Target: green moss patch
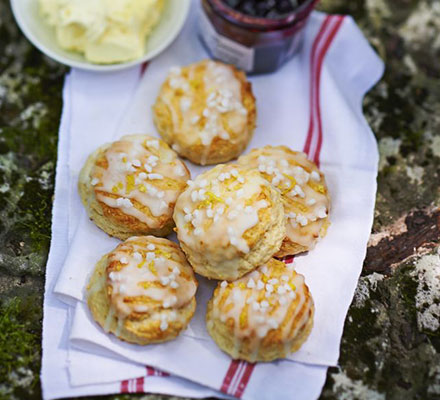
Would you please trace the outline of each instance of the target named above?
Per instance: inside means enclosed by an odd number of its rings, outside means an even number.
[[[32,299],[28,298],[22,301],[18,298],[14,298],[6,302],[3,302],[0,307],[0,399],[25,399],[38,398],[40,393],[38,372],[40,365],[40,325],[35,323],[36,316],[40,316],[39,304],[34,304]]]

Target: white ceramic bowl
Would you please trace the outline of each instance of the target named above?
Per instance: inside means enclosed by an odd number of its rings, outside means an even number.
[[[81,54],[64,50],[58,45],[52,28],[48,26],[39,13],[37,0],[11,0],[12,11],[17,22],[20,28],[27,38],[41,51],[53,59],[63,64],[73,67],[96,71],[114,71],[123,69],[148,61],[156,56],[172,43],[179,33],[183,26],[189,11],[191,0],[165,0],[165,4],[163,13],[159,22],[148,37],[146,42],[145,53],[141,58],[127,62],[105,65],[95,64],[88,61]]]

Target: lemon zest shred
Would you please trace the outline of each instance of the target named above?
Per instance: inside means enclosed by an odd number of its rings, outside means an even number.
[[[228,303],[230,304],[226,305],[224,312],[227,313],[232,309],[234,308],[234,303]]]
[[[282,192],[283,195],[287,194],[290,190],[294,188],[294,187],[297,183],[296,179],[288,174],[282,173],[282,175],[290,181],[288,187],[284,187],[278,186],[278,187]]]
[[[205,194],[207,197],[213,201],[215,200],[216,201],[222,203],[224,203],[224,200],[221,198],[217,196],[213,193],[211,191],[207,191]]]
[[[292,187],[290,185],[290,187],[286,189],[282,189],[280,188],[282,195],[285,195],[291,191]]]
[[[167,252],[162,251],[164,250],[157,249],[155,252],[156,255],[165,257],[165,258],[169,259],[171,258],[171,254]]]
[[[311,188],[315,191],[322,194],[326,194],[327,191],[326,190],[325,186],[321,184],[309,181],[308,183]]]
[[[190,85],[191,86],[196,89],[198,89],[201,85],[201,80],[197,79],[193,79],[189,81]]]
[[[207,199],[206,199],[202,201],[197,205],[196,209],[197,208],[198,209],[207,208],[211,205],[211,201]]]
[[[127,175],[126,178],[126,192],[127,194],[131,192],[135,187],[135,177],[132,175]]]
[[[154,260],[150,262],[148,266],[149,270],[154,274],[156,275],[157,273],[157,268],[156,270]]]
[[[301,212],[306,213],[309,211],[309,208],[306,206],[296,201],[292,200],[291,199],[290,203],[292,206],[300,210]]]
[[[202,201],[198,204],[197,209],[208,208],[208,207],[213,205],[216,203],[224,203],[224,200],[217,196],[213,193],[209,191],[208,190],[205,194],[206,198],[207,196],[208,198]]]
[[[247,307],[244,307],[240,315],[239,320],[239,324],[241,329],[245,328],[247,324]]]

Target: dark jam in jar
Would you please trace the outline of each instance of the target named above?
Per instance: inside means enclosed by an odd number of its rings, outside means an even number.
[[[304,27],[308,17],[318,0],[202,0],[203,11],[200,20],[200,37],[205,46],[213,57],[222,61],[233,64],[249,73],[257,74],[275,71],[298,51],[302,43]]]
[[[225,4],[239,12],[251,16],[265,18],[279,18],[287,14],[295,11],[304,1],[294,0],[223,0]]]

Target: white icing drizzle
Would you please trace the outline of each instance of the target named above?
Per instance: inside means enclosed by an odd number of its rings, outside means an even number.
[[[180,136],[173,139],[178,142],[180,137],[185,137],[186,145],[199,144],[204,145],[202,164],[205,164],[210,151],[210,147],[215,137],[235,142],[237,135],[247,136],[247,129],[248,113],[242,101],[241,84],[230,67],[221,63],[208,60],[179,69],[172,70],[161,92],[161,99],[170,109],[174,130]],[[227,117],[227,125],[223,119]]]
[[[265,146],[264,148],[252,150],[249,154],[239,158],[239,164],[258,169],[263,175],[269,181],[279,190],[283,197],[285,210],[287,217],[286,236],[293,242],[311,249],[318,238],[327,219],[330,207],[330,202],[324,177],[313,162],[309,160],[304,153],[291,151],[282,146],[275,147]]]
[[[278,330],[277,336],[284,345],[284,355],[290,353],[293,342],[306,325],[312,313],[313,301],[304,282],[304,277],[291,269],[287,269],[283,262],[272,259],[265,265],[235,281],[224,285],[218,285],[213,298],[212,318],[217,319],[225,323],[229,320],[233,320],[235,345],[233,356],[238,357],[243,340],[250,340],[252,351],[251,359],[256,360],[261,344],[271,331]],[[255,282],[261,283],[257,286]]]
[[[257,174],[233,165],[221,165],[200,176],[184,191],[177,202],[174,217],[178,231],[179,240],[192,249],[198,251],[218,251],[218,247],[225,249],[224,257],[230,258],[230,247],[234,249],[234,256],[237,252],[248,253],[250,249],[244,237],[245,232],[259,223],[258,211],[271,205],[265,200],[255,200],[262,192],[262,188],[269,184]]]
[[[105,320],[103,328],[105,332],[109,332],[112,324],[115,313],[114,309],[113,308],[109,308],[109,310]]]
[[[115,329],[115,334],[116,336],[120,336],[122,330],[124,325],[125,319],[126,318],[118,318],[116,330]]]
[[[184,257],[169,240],[150,237],[133,237],[118,246],[113,252],[108,255],[107,284],[111,289],[110,302],[112,307],[120,318],[124,318],[133,313],[153,315],[160,310],[167,309],[171,310],[183,307],[189,303],[195,294],[197,286],[191,267],[187,263]],[[148,250],[147,246],[154,243],[154,250]],[[120,263],[125,257],[127,264]]]
[[[171,204],[175,203],[189,175],[184,165],[173,152],[157,139],[144,135],[130,135],[122,137],[119,141],[112,143],[105,153],[105,157],[108,164],[107,169],[95,164],[90,176],[97,199],[108,206],[122,210],[127,215],[133,216],[153,229],[159,226],[158,216],[171,216],[173,210]],[[163,188],[163,182],[173,180],[177,184],[176,188]],[[148,207],[149,213],[146,213],[142,207]],[[136,207],[136,202],[141,207]]]

